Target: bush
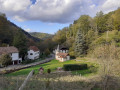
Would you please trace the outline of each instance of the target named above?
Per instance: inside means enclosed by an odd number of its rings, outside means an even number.
[[[51,73],[51,69],[48,69],[47,72],[48,73],[50,74]]]
[[[76,57],[74,56],[70,56],[71,59],[76,59]]]
[[[65,64],[63,67],[65,71],[72,71],[79,70],[83,70],[88,68],[87,64]]]
[[[2,56],[1,54],[0,61],[0,66],[7,66],[11,63],[12,59],[9,54],[3,54]]]
[[[38,59],[34,60],[27,59],[27,60],[22,61],[22,64],[28,64],[33,63],[38,61]]]

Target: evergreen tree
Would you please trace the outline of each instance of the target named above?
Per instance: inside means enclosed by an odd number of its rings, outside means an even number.
[[[78,30],[77,35],[76,33],[75,44],[75,53],[76,57],[81,57],[85,55],[86,53],[86,48],[87,50],[85,40],[83,35],[81,31],[82,30]]]

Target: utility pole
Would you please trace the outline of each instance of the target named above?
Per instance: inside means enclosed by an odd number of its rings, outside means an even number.
[[[109,31],[107,31],[106,36],[106,41],[107,43]]]

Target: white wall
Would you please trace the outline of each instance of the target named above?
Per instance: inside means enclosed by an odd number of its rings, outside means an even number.
[[[29,50],[28,53],[28,54],[27,58],[30,59],[35,60],[33,59],[38,59],[40,54],[40,52],[39,51],[35,52],[33,50]],[[32,54],[32,55],[31,56],[31,54]]]
[[[69,60],[70,60],[70,56],[68,56],[65,58],[58,58],[60,57],[56,55],[56,60],[60,60],[58,61],[63,62]]]
[[[70,60],[70,56],[67,56],[67,60]]]
[[[70,56],[68,56],[65,58],[61,58],[56,54],[60,53],[56,50],[55,51],[55,56],[56,60],[60,60],[58,61],[63,62],[69,60],[70,60]],[[60,50],[61,53],[68,53],[68,50]]]
[[[68,53],[68,50],[60,50],[61,53]]]
[[[17,60],[19,60],[19,53],[13,53],[11,54],[12,60],[12,61]]]

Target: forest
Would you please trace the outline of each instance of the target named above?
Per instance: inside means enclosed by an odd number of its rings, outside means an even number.
[[[73,24],[70,24],[69,27],[66,27],[61,30],[58,31],[52,39],[52,41],[56,42],[57,44],[64,45],[69,48],[69,54],[74,57],[83,57],[93,53],[94,50],[100,46],[103,45],[108,44],[106,45],[114,43],[116,47],[120,47],[120,14],[120,10],[119,8],[115,11],[113,11],[107,14],[105,14],[101,11],[97,13],[95,17],[91,17],[88,15],[81,15],[79,19],[74,21]]]

